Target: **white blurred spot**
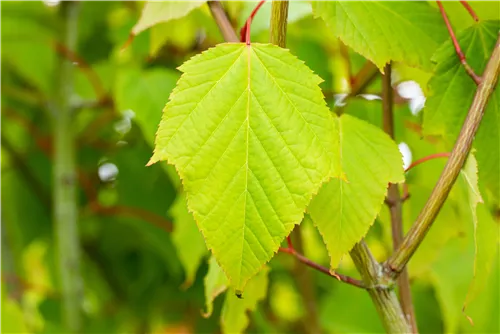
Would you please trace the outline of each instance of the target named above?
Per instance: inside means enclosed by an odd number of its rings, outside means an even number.
[[[59,5],[60,1],[61,0],[45,0],[43,1],[46,6],[53,7]]]
[[[334,106],[337,107],[342,107],[346,105],[346,104],[345,100],[348,95],[348,94],[343,93],[341,94],[335,94],[334,97]]]
[[[121,140],[117,142],[116,145],[118,147],[123,147],[127,145],[129,143],[126,141]]]
[[[361,94],[357,96],[360,96],[365,99],[370,101],[375,100],[382,100],[382,98],[380,96],[372,94]]]
[[[405,170],[411,165],[412,161],[412,153],[409,147],[405,142],[401,142],[398,146],[400,152],[401,152],[403,159],[403,167]]]
[[[400,83],[397,87],[398,94],[402,97],[409,100],[409,104],[410,110],[413,115],[417,115],[422,108],[424,107],[426,99],[420,86],[417,82],[413,81],[405,81]]]
[[[117,176],[119,171],[117,166],[115,164],[107,162],[99,166],[98,171],[99,178],[103,181],[110,181],[115,180]]]
[[[115,131],[123,135],[130,131],[131,127],[131,121],[135,116],[135,112],[129,109],[122,112],[123,118],[115,123],[114,126]]]

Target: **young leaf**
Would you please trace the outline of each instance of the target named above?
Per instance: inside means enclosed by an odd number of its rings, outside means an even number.
[[[474,277],[469,289],[464,305],[464,309],[482,290],[488,281],[496,254],[499,238],[498,239],[499,232],[498,227],[484,205],[477,206],[483,202],[478,186],[478,174],[477,163],[474,155],[470,154],[465,166],[462,170],[461,174],[467,185],[469,196],[469,203],[471,211],[474,228],[475,257],[474,264]]]
[[[431,66],[430,59],[435,50],[446,37],[446,30],[438,10],[423,2],[407,1],[394,2],[370,1],[315,1],[312,6],[315,16],[320,17],[326,22],[335,35],[340,38],[343,42],[381,68],[390,61],[399,61],[407,64],[426,68]]]
[[[267,293],[268,285],[268,276],[269,268],[265,266],[256,276],[249,281],[245,292],[241,298],[239,298],[229,290],[226,294],[226,298],[223,307],[220,321],[223,334],[224,333],[241,333],[245,330],[249,323],[247,312],[255,310],[258,302],[264,299]]]
[[[335,154],[338,142],[332,117],[327,109],[318,85],[322,80],[286,50],[270,44],[222,44],[194,57],[180,67],[183,74],[166,105],[156,138],[155,152],[149,163],[165,160],[175,165],[183,182],[188,200],[188,206],[204,235],[207,245],[236,289],[242,290],[247,280],[258,272],[278,249],[281,242],[302,219],[305,207],[323,182],[340,173],[340,164]]]
[[[163,22],[167,22],[171,20],[180,18],[186,15],[194,9],[202,5],[206,1],[177,1],[163,2],[157,1],[159,2],[147,2],[144,7],[140,18],[132,30],[132,34],[136,35],[158,23]]]
[[[174,220],[174,229],[172,233],[172,241],[176,247],[180,261],[183,266],[186,273],[186,280],[183,285],[187,287],[191,285],[195,277],[196,273],[201,261],[207,252],[204,240],[193,218],[192,214],[188,212],[186,204],[186,199],[183,193],[177,195],[177,198],[170,210]]]
[[[468,76],[455,53],[452,43],[448,41],[441,46],[432,59],[437,63],[434,75],[429,82],[430,90],[430,95],[427,100],[424,115],[424,132],[429,135],[443,135],[451,142],[455,139],[459,132],[473,99],[476,86],[472,79]],[[476,155],[479,167],[480,183],[488,190],[491,197],[498,207],[500,199],[500,90],[498,84],[487,106],[484,117],[475,140]],[[483,21],[465,30],[457,36],[458,40],[464,51],[468,63],[478,75],[482,73],[494,47],[500,27],[500,21]]]
[[[228,286],[228,281],[224,273],[217,263],[216,259],[212,255],[209,260],[209,266],[208,271],[204,279],[205,293],[206,312],[202,313],[204,317],[210,317],[213,311],[213,302],[215,298],[226,290]]]
[[[330,267],[335,268],[344,254],[365,235],[377,216],[385,197],[388,183],[396,183],[404,181],[402,158],[397,146],[383,131],[374,126],[349,115],[344,114],[338,120],[342,169],[346,176],[347,181],[333,179],[324,185],[313,199],[307,210],[322,235],[330,256]]]

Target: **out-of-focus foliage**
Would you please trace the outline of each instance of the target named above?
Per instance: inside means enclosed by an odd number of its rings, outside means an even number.
[[[380,332],[384,330],[368,294],[300,264],[287,254],[278,254],[251,279],[240,299],[210,252],[186,203],[186,193],[174,167],[161,162],[146,168],[154,147],[154,140],[163,109],[182,73],[176,69],[190,58],[224,41],[206,3],[199,2],[155,5],[138,2],[87,2],[79,2],[77,51],[71,54],[62,49],[63,27],[59,4],[47,2],[1,2],[1,99],[2,103],[1,152],[2,333],[46,333],[65,332],[62,317],[62,293],[55,246],[57,238],[52,217],[53,120],[61,58],[73,61],[75,93],[69,98],[75,107],[72,127],[77,147],[78,222],[84,288],[81,303],[85,333],[136,333],[307,332],[313,320],[327,333]],[[325,81],[319,84],[332,111],[341,111],[369,131],[382,132],[381,84],[377,77],[363,92],[370,94],[341,101],[337,95],[349,91],[350,79],[366,64],[365,56],[381,66],[388,60],[394,60],[395,113],[395,144],[407,144],[402,158],[410,162],[429,155],[450,150],[471,101],[475,86],[460,65],[435,5],[422,3],[323,3],[293,2],[290,6],[287,49]],[[499,333],[499,232],[499,92],[497,87],[475,142],[475,150],[424,242],[408,265],[419,330],[423,333]],[[459,3],[443,3],[471,66],[480,75],[498,34],[499,4],[494,2],[470,2],[481,20],[476,24]],[[362,202],[333,204],[343,207],[350,204],[352,220],[363,225],[362,231],[351,238],[349,245],[363,236],[370,225],[366,240],[377,259],[383,262],[392,251],[390,216],[379,195],[361,216]],[[429,161],[405,173],[405,185],[410,195],[402,207],[405,230],[411,226],[426,201],[445,164],[445,159]],[[307,257],[328,268],[330,257],[313,221],[316,213],[313,206],[301,224],[303,251]],[[383,193],[382,183],[403,181],[399,172],[373,173],[361,158],[353,158],[344,169],[348,181],[350,168],[359,168],[363,178],[372,175]],[[257,15],[252,29],[252,42],[267,43],[269,35],[270,0]],[[253,2],[222,2],[237,31],[257,3]],[[417,81],[428,99],[422,111],[415,107],[425,96],[405,96],[402,81]],[[364,147],[357,146],[349,153],[382,152],[397,161],[394,142],[380,150],[368,139]],[[352,262],[345,255],[336,269],[343,274],[359,277]],[[356,221],[356,217],[377,215],[375,221]],[[304,294],[304,276],[309,276],[309,294]],[[311,314],[310,301],[316,301],[316,312]]]

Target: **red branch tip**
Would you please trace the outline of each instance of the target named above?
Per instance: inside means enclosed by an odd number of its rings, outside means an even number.
[[[466,61],[466,57],[462,51],[460,46],[451,26],[451,24],[447,16],[441,1],[436,1],[448,31],[451,38],[457,55],[461,63],[468,74],[474,81],[478,86],[482,80],[479,76],[475,74],[474,70],[470,67]]]
[[[463,6],[469,13],[473,19],[477,22],[479,22],[479,19],[475,12],[472,8],[468,3],[467,1],[460,1],[460,2]]]
[[[432,160],[438,158],[447,158],[451,155],[450,154],[449,152],[444,152],[440,153],[432,154],[431,155],[424,157],[414,162],[404,170],[407,172],[413,168],[427,161]]]
[[[252,21],[258,11],[265,2],[265,0],[261,0],[253,10],[250,15],[246,21],[245,25],[241,28],[240,33],[240,42],[244,42],[248,45],[250,45],[250,29]]]

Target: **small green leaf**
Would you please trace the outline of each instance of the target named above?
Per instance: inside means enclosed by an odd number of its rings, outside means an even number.
[[[236,290],[243,290],[247,280],[258,272],[271,259],[283,240],[302,219],[307,204],[323,182],[340,174],[340,163],[338,159],[338,138],[331,114],[326,106],[319,85],[321,79],[289,52],[274,45],[233,43],[220,45],[194,57],[179,68],[183,73],[166,106],[157,134],[154,154],[149,164],[163,160],[175,165],[182,180],[188,201],[188,206],[204,235],[207,244]]]
[[[313,11],[315,15],[322,18],[339,38],[346,44],[381,68],[391,60],[398,61],[411,65],[426,68],[431,66],[430,59],[435,50],[446,38],[446,30],[438,10],[423,2],[409,1],[390,2],[374,1],[315,1],[313,5]]]
[[[204,317],[210,317],[213,311],[213,302],[215,298],[226,290],[228,286],[228,281],[224,273],[220,267],[217,263],[215,257],[211,256],[209,260],[209,266],[208,271],[204,279],[205,290],[205,294],[206,312],[202,313]]]
[[[429,82],[430,94],[427,100],[424,115],[424,133],[430,135],[443,135],[449,143],[453,143],[459,132],[473,99],[476,86],[472,79],[466,73],[457,56],[452,43],[448,41],[441,46],[432,59],[437,63],[434,75]],[[487,191],[485,198],[490,198],[498,208],[500,200],[500,90],[498,84],[487,106],[482,122],[475,139],[476,156],[478,161],[480,182]],[[467,59],[468,64],[473,68],[476,74],[481,75],[495,45],[500,27],[500,21],[482,21],[459,33],[457,37]]]
[[[247,328],[249,321],[247,311],[255,311],[258,302],[262,300],[266,297],[268,288],[268,276],[269,268],[265,266],[256,276],[249,281],[244,294],[240,298],[235,294],[236,290],[231,293],[226,293],[226,298],[223,307],[220,321],[223,334],[224,333],[242,333]]]
[[[386,195],[388,183],[396,183],[404,181],[402,158],[397,146],[388,135],[378,128],[370,124],[345,114],[338,119],[340,139],[340,150],[342,169],[346,176],[347,181],[337,179],[333,179],[324,185],[313,199],[308,209],[311,217],[322,235],[330,256],[330,268],[336,268],[342,256],[346,253],[365,235],[377,216]]]
[[[484,205],[477,205],[483,202],[478,186],[478,172],[476,159],[473,154],[470,154],[461,174],[468,187],[469,201],[474,227],[475,255],[474,268],[474,277],[469,289],[466,300],[464,304],[464,309],[472,301],[473,301],[486,285],[489,278],[498,247],[499,235],[499,229],[488,211]]]
[[[170,211],[174,220],[174,229],[172,233],[172,240],[177,250],[180,261],[183,266],[186,273],[186,280],[183,285],[185,288],[192,284],[201,261],[207,252],[206,245],[201,233],[198,228],[191,213],[188,212],[185,196],[181,193],[177,197]]]
[[[205,3],[205,1],[168,1],[166,2],[157,1],[153,2],[147,2],[143,9],[140,19],[132,29],[132,34],[136,35],[158,23],[163,22],[167,22],[171,20],[180,18],[188,14],[189,12]]]

